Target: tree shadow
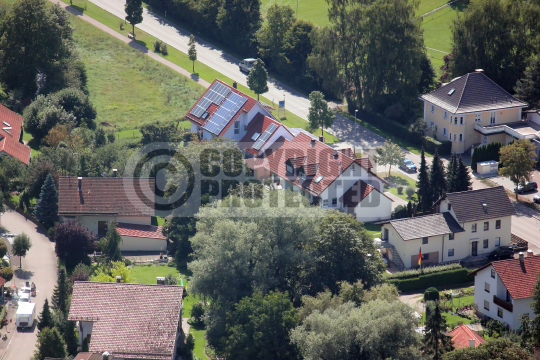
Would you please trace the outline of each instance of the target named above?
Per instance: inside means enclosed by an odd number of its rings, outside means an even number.
[[[450,8],[459,12],[463,12],[469,5],[469,1],[463,0],[462,0],[449,5]]]
[[[28,280],[33,276],[34,272],[18,268],[14,270],[14,273],[18,279],[23,280]]]
[[[82,7],[75,5],[70,5],[70,7],[84,14],[85,9]]]
[[[404,187],[409,186],[409,182],[405,179],[401,177],[393,175],[389,176],[386,176],[383,178],[389,182],[394,183],[394,184],[404,186]]]

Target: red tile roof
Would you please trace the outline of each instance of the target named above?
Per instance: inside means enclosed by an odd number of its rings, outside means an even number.
[[[102,354],[97,353],[83,352],[79,352],[75,358],[72,360],[101,360],[103,359]]]
[[[73,292],[68,319],[72,321],[93,321],[92,335],[89,347],[89,352],[100,352],[109,351],[114,357],[138,359],[172,360],[178,328],[181,326],[181,318],[183,287],[179,286],[89,282],[82,282],[76,281],[73,287]]]
[[[19,142],[21,135],[23,122],[23,118],[14,112],[2,105],[0,105],[0,154],[3,152],[22,161],[24,164],[28,165],[30,160],[31,149],[25,145]],[[13,129],[4,129],[8,127]],[[6,122],[9,126],[5,124]]]
[[[0,278],[0,287],[5,284],[7,280],[1,277]]]
[[[373,166],[368,156],[364,158],[359,158],[355,159],[355,163],[356,163],[368,170],[369,170],[374,167]]]
[[[279,127],[274,130],[278,131],[279,128],[284,126],[281,123],[271,118],[260,113],[257,113],[246,127],[246,133],[240,141],[240,148],[251,154],[257,156],[260,150],[253,149],[252,147],[255,142],[251,139],[255,133],[263,134],[264,132],[272,123]],[[261,148],[270,140],[270,136],[265,143]]]
[[[78,190],[78,177],[60,177],[59,182],[59,215],[100,215],[104,214],[109,215],[132,216],[155,216],[155,208],[154,200],[148,196],[155,191],[155,178],[82,178],[82,192]]]
[[[497,261],[491,263],[501,280],[513,299],[518,299],[532,297],[533,295],[534,285],[540,272],[540,255],[534,255],[532,256],[525,256],[522,264],[519,259],[513,259]]]
[[[371,185],[367,183],[362,180],[359,180],[347,190],[339,200],[351,207],[355,207],[363,200],[373,191],[380,192],[383,196],[388,197]],[[389,198],[392,202],[393,200]]]
[[[143,225],[123,223],[117,223],[117,229],[118,233],[122,236],[137,237],[155,239],[160,239],[164,240],[167,238],[163,235],[161,226]]]
[[[230,127],[236,120],[243,111],[249,112],[257,102],[257,100],[236,89],[220,80],[216,79],[206,90],[199,100],[193,105],[185,116],[186,119],[191,121],[200,126],[204,126],[209,120],[220,106],[213,104],[211,104],[207,110],[209,114],[204,120],[202,117],[196,118],[191,112],[198,102],[203,98],[214,83],[218,82],[230,88],[233,92],[246,98],[248,98],[246,102],[238,111],[235,115],[230,121],[223,129],[219,135],[221,137]]]
[[[458,349],[463,348],[469,347],[469,340],[474,338],[475,342],[475,348],[487,341],[479,335],[464,324],[462,324],[447,334],[451,336],[454,343],[454,347]]]
[[[324,143],[317,141],[311,142],[312,138],[300,132],[293,140],[284,142],[282,146],[276,150],[267,157],[269,163],[268,170],[290,181],[294,184],[317,196],[321,194],[335,179],[353,163],[353,159],[338,151],[334,159],[334,149]],[[297,175],[292,176],[286,172],[286,162],[294,164],[293,166],[297,166],[311,164],[320,164],[315,175],[305,180],[300,179]],[[315,181],[320,175],[324,178],[317,183]]]

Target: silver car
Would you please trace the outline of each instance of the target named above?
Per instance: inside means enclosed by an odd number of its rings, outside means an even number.
[[[246,59],[245,59],[240,62],[239,67],[240,71],[248,73],[251,71],[256,61],[256,59],[250,58]]]

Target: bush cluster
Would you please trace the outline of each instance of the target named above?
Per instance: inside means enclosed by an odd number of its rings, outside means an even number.
[[[155,53],[161,53],[164,55],[168,55],[168,51],[167,44],[162,41],[158,39],[155,39],[157,40],[153,42],[154,50]]]
[[[453,264],[440,265],[422,268],[423,269],[414,269],[406,270],[387,275],[386,278],[389,279],[401,279],[416,278],[422,275],[424,275],[441,272],[452,270],[460,269],[463,267],[457,263],[451,263]]]
[[[423,145],[425,150],[431,153],[435,153],[436,149],[440,155],[447,155],[451,153],[451,149],[452,143],[449,141],[440,141],[436,140],[433,138],[428,136],[424,136],[423,139]]]
[[[477,163],[491,160],[498,161],[500,160],[500,156],[499,151],[503,144],[501,143],[490,143],[490,144],[479,146],[475,148],[471,160],[471,168],[473,171],[477,171]]]

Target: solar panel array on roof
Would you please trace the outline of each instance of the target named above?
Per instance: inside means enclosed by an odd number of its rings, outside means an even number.
[[[192,110],[191,114],[197,117],[201,117],[207,110],[211,103],[218,105],[222,102],[225,97],[227,97],[232,90],[228,87],[218,82],[216,82],[207,92],[204,97],[200,100]]]
[[[277,124],[271,123],[266,130],[259,138],[252,147],[257,150],[261,150],[260,149],[277,128]]]
[[[229,96],[204,126],[204,129],[216,135],[219,135],[223,129],[229,122],[243,105],[244,105],[247,100],[247,98],[241,96],[233,92]]]

